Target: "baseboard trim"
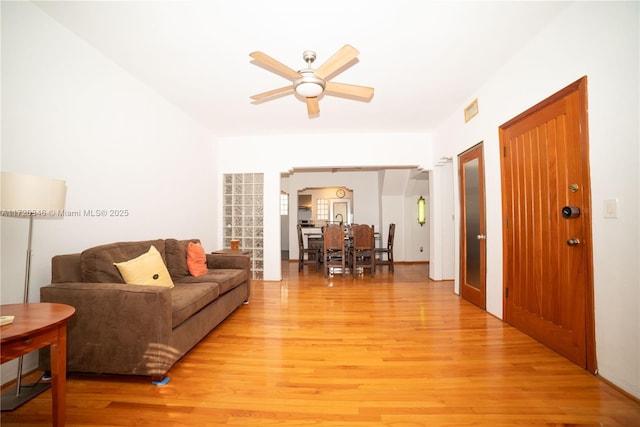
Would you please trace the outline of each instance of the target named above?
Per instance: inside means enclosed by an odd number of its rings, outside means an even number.
[[[640,398],[639,398],[632,394],[626,391],[610,381],[603,377],[597,374],[596,373],[596,377],[600,380],[606,384],[610,386],[625,396],[639,404],[640,404]]]

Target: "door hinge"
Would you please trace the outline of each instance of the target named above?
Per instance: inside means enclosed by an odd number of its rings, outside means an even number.
[[[509,225],[509,220],[507,215],[505,218],[505,227],[507,227],[508,229]]]
[[[506,146],[503,146],[503,157],[506,157]]]
[[[505,298],[508,298],[509,294],[509,288],[507,288],[509,287],[505,288]]]

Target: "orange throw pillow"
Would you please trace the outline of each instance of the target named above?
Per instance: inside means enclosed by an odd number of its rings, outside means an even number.
[[[189,242],[187,250],[187,266],[189,271],[192,276],[197,277],[206,274],[208,270],[206,262],[206,257],[205,252],[202,246],[198,243]]]

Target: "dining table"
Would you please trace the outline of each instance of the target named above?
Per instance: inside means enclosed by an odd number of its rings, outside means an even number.
[[[316,229],[304,233],[307,243],[307,247],[310,249],[319,249],[321,254],[320,259],[320,263],[323,264],[323,234]],[[344,238],[345,242],[345,252],[347,252],[352,245],[353,237],[351,233],[351,225],[349,224],[344,226],[345,228]],[[375,248],[379,248],[382,247],[382,235],[378,232],[374,232],[374,236]],[[351,266],[346,266],[346,272],[350,272]],[[315,254],[309,254],[311,259],[315,259]]]

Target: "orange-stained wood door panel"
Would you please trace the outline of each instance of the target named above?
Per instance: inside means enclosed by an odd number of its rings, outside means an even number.
[[[593,334],[593,307],[591,217],[586,108],[586,76],[507,123],[500,128],[502,190],[503,198],[504,304],[505,320],[581,366],[595,371],[595,356]],[[568,213],[580,211],[579,215],[563,216],[563,208],[569,208]]]

